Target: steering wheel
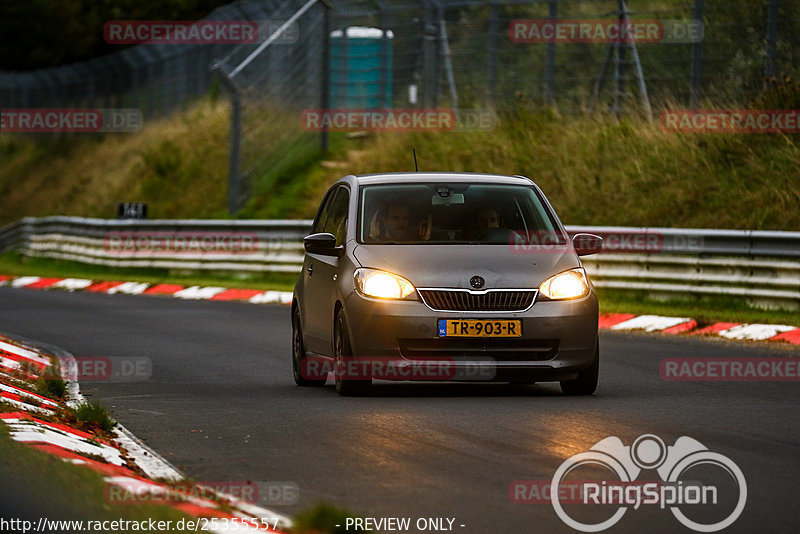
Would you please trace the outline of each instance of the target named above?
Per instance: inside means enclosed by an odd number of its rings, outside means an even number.
[[[509,239],[513,231],[512,229],[504,228],[492,228],[485,230],[477,236],[476,241],[485,241],[494,244],[505,244],[509,243]]]

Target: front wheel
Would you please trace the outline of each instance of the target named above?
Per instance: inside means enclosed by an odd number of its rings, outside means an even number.
[[[596,344],[594,359],[590,367],[580,372],[575,380],[563,381],[560,382],[562,392],[567,395],[592,395],[596,390],[598,382],[599,370],[599,340]]]
[[[340,309],[337,314],[334,326],[334,353],[335,361],[334,368],[335,386],[338,393],[343,396],[358,396],[364,394],[368,389],[371,384],[371,378],[364,380],[356,380],[348,376],[347,367],[347,363],[352,357],[352,350],[350,342],[343,309]]]
[[[312,369],[307,358],[304,346],[301,326],[299,309],[295,309],[292,319],[292,353],[293,377],[297,385],[302,386],[322,386],[326,383],[327,376],[321,372],[311,374]]]

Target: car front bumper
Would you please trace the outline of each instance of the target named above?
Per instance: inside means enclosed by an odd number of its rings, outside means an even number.
[[[538,301],[525,312],[450,312],[434,311],[420,301],[396,301],[373,299],[354,291],[346,297],[344,306],[353,354],[359,360],[382,362],[377,378],[404,380],[466,380],[491,381],[528,380],[546,381],[574,379],[578,372],[590,366],[595,356],[598,324],[598,308],[596,295],[592,292],[585,298],[567,301]],[[437,325],[439,319],[518,319],[522,321],[522,338],[439,338]],[[431,366],[442,371],[427,373],[418,369]],[[386,372],[388,364],[401,372]]]

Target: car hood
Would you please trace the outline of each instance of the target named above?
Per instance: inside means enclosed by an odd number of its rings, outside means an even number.
[[[516,251],[505,245],[357,245],[352,252],[361,266],[385,270],[403,276],[417,287],[470,288],[470,279],[476,275],[485,278],[484,289],[501,288],[536,288],[550,276],[581,265],[573,249],[569,246],[547,247],[531,247],[523,251]]]

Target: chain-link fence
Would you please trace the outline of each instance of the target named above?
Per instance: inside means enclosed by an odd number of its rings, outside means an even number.
[[[586,109],[592,99],[610,45],[603,43],[516,43],[508,30],[513,21],[523,19],[547,20],[614,19],[620,8],[620,0],[345,0],[336,2],[332,11],[333,31],[355,25],[390,30],[392,64],[388,76],[393,104],[440,105],[456,98],[459,105],[503,106],[505,102],[522,99],[538,103],[555,103],[572,110]],[[703,39],[695,43],[642,43],[637,46],[647,87],[654,104],[677,102],[686,105],[704,98],[738,102],[761,87],[765,76],[795,74],[800,56],[800,3],[787,0],[627,0],[627,6],[632,20],[703,20]],[[235,46],[228,44],[148,44],[130,47],[118,53],[77,64],[21,73],[0,73],[0,104],[9,108],[72,107],[138,107],[147,118],[175,110],[191,98],[206,93],[213,81],[209,66],[228,56]],[[241,0],[214,10],[208,20],[281,20],[303,6],[301,1]],[[260,84],[289,84],[290,65],[277,67],[280,46],[265,48],[271,73],[255,80]],[[620,79],[634,88],[625,94],[636,94],[636,78],[631,55],[622,54]],[[300,23],[303,35],[310,35],[321,22],[310,15]],[[322,41],[303,42],[304,54],[321,53]],[[333,92],[341,88],[334,71],[331,86]]]
[[[315,0],[290,0],[274,7],[271,12],[271,19],[276,22],[261,43],[243,44],[234,49],[212,67],[224,78],[232,100],[231,145],[231,163],[229,191],[229,211],[234,212],[244,203],[253,185],[253,177],[258,176],[260,187],[268,187],[274,179],[291,171],[291,167],[318,153],[320,147],[319,134],[302,130],[299,118],[303,109],[326,107],[327,92],[322,89],[328,85],[327,56],[329,52],[325,37],[330,31],[330,4]]]
[[[207,93],[212,85],[213,79],[209,67],[215,60],[234,48],[234,45],[213,43],[200,45],[175,43],[171,44],[144,44],[130,47],[116,53],[75,64],[26,72],[0,72],[0,106],[5,108],[139,108],[143,113],[146,120],[172,112],[184,105],[187,101]],[[261,0],[246,0],[223,6],[213,11],[205,20],[248,20],[259,21],[269,19],[272,6]]]
[[[509,1],[475,0],[383,0],[372,2],[336,4],[335,27],[362,25],[391,29],[394,34],[394,93],[401,99],[412,85],[420,86],[420,105],[499,106],[521,100],[541,104],[554,104],[566,111],[582,111],[590,108],[610,50],[615,53],[613,42],[522,42],[513,35],[513,22],[522,20],[555,21],[612,21],[626,8],[632,21],[685,22],[702,21],[700,39],[675,37],[661,41],[645,40],[636,47],[643,76],[650,98],[657,107],[673,104],[692,105],[707,99],[724,104],[741,104],[763,86],[765,76],[797,73],[800,56],[800,3],[783,0],[684,0],[653,2],[630,0],[513,0]],[[620,46],[618,85],[606,84],[600,88],[600,96],[611,96],[618,89],[628,98],[639,94],[635,58],[627,46]]]
[[[219,78],[232,94],[231,212],[241,207],[250,183],[255,187],[269,187],[270,181],[286,179],[298,165],[316,155],[327,142],[326,128],[310,129],[300,124],[304,111],[323,108],[442,108],[506,110],[521,105],[553,105],[564,113],[604,110],[639,113],[649,102],[655,113],[666,107],[720,107],[747,106],[770,76],[795,75],[800,61],[800,2],[785,0],[473,0],[335,0],[332,6],[325,0],[241,0],[213,11],[208,19],[260,21],[260,41],[246,44],[142,44],[86,63],[23,73],[0,73],[0,107],[133,107],[141,110],[146,120],[175,110],[208,91]],[[589,39],[537,39],[536,32],[558,24],[590,21],[596,29],[613,20],[658,22],[662,32],[676,23],[703,22],[700,37],[666,35],[633,43],[594,36]]]

